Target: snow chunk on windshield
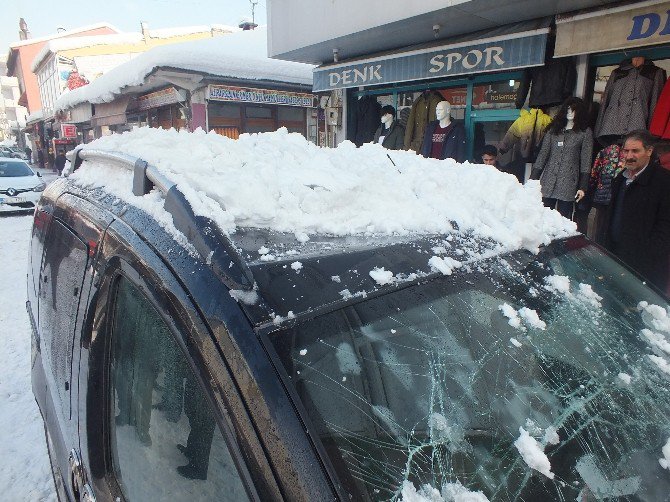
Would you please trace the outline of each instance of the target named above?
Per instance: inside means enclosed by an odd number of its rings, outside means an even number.
[[[525,307],[520,308],[518,311],[508,304],[504,303],[497,308],[509,319],[508,324],[515,328],[525,331],[527,327],[522,324],[523,320],[527,326],[544,330],[546,329],[546,323],[540,319],[536,311]]]
[[[256,304],[258,300],[258,296],[257,291],[253,290],[249,291],[245,290],[230,290],[229,292],[230,296],[238,302],[243,304],[250,305]]]
[[[384,267],[378,268],[380,267],[376,267],[368,273],[377,284],[382,285],[382,286],[394,282],[394,277],[392,271],[385,271]]]
[[[670,333],[670,313],[660,306],[652,304],[650,305],[647,301],[642,301],[637,306],[638,310],[642,312],[642,318],[646,325],[654,329],[668,333]]]
[[[437,256],[434,256],[429,259],[428,263],[431,268],[431,270],[438,271],[445,275],[451,275],[454,269],[460,267],[461,263],[454,259],[449,257],[442,258]]]
[[[431,486],[426,484],[417,489],[411,481],[404,481],[402,486],[400,502],[489,502],[489,499],[480,491],[474,492],[469,490],[458,481],[454,483],[445,483],[442,488],[442,492]]]
[[[670,439],[669,437],[665,445],[663,446],[662,451],[664,458],[660,459],[659,460],[660,465],[664,468],[670,470]]]
[[[545,284],[546,282],[545,288],[551,291],[560,293],[569,294],[570,290],[570,279],[566,276],[553,275],[544,278]]]
[[[551,471],[551,464],[543,449],[536,439],[533,438],[523,427],[519,427],[520,437],[513,443],[528,466],[538,471],[550,479],[554,479],[554,475]]]
[[[366,144],[359,148],[346,140],[336,148],[323,148],[309,142],[301,134],[288,132],[285,128],[270,133],[242,134],[237,141],[214,133],[167,130],[142,127],[128,132],[103,137],[81,148],[123,152],[147,161],[178,186],[197,215],[212,218],[223,232],[231,233],[240,227],[263,228],[305,237],[309,234],[352,235],[423,235],[460,233],[491,239],[504,251],[524,248],[534,252],[552,240],[577,234],[575,224],[542,205],[539,182],[531,180],[523,186],[513,176],[482,165],[460,164],[452,160],[426,159],[412,152],[394,151],[395,169],[382,145]],[[91,168],[86,160],[71,177],[76,180]],[[106,186],[110,173],[89,173],[98,179],[99,186]],[[141,199],[132,195],[132,182],[120,189],[125,192],[124,200]]]
[[[542,330],[546,330],[546,323],[540,319],[536,311],[528,308],[524,307],[518,310],[519,315],[527,324],[531,326]]]

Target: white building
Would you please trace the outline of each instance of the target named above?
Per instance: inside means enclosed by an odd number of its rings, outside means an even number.
[[[18,105],[20,94],[18,79],[15,77],[7,77],[6,56],[0,56],[0,141],[18,142],[20,131],[26,124],[27,109],[25,107]]]

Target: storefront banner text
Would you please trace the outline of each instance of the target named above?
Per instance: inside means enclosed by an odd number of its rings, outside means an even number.
[[[567,15],[561,16],[557,19],[557,30],[555,48],[555,57],[576,55],[646,46],[670,42],[670,2],[658,2],[654,4],[646,2],[641,7],[633,4],[582,15],[571,16]]]
[[[206,99],[219,101],[243,102],[274,105],[280,105],[313,108],[315,105],[315,96],[311,94],[289,92],[274,90],[261,89],[237,87],[218,85],[210,85],[208,88],[208,95]]]
[[[141,96],[137,100],[137,110],[146,110],[185,101],[185,97],[174,87],[170,87],[159,91],[154,92]]]
[[[477,42],[470,44],[458,44],[425,50],[373,58],[355,63],[346,63],[317,68],[314,72],[314,80],[313,91],[318,92],[333,89],[403,82],[512,69],[540,65],[544,64],[547,36],[547,32],[543,33]]]

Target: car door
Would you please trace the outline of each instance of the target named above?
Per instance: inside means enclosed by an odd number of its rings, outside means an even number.
[[[95,265],[91,302],[92,322],[82,333],[79,379],[79,419],[80,445],[73,473],[75,493],[90,500],[237,500],[259,500],[248,464],[258,467],[246,452],[250,449],[262,451],[253,435],[240,434],[227,402],[239,399],[230,385],[225,392],[217,382],[229,378],[209,332],[172,273],[143,241],[124,223],[118,220],[110,226],[102,245],[101,257]],[[264,499],[281,499],[278,488],[265,486]]]
[[[72,409],[72,401],[76,402],[77,387],[72,383],[77,381],[78,353],[75,349],[75,341],[84,322],[91,277],[88,267],[92,262],[104,230],[113,218],[94,206],[70,194],[64,194],[57,199],[46,233],[44,250],[38,278],[38,319],[39,347],[46,385],[44,394],[36,393],[49,434],[53,451],[55,474],[64,478],[67,487],[70,451],[78,444],[77,418]],[[33,267],[38,260],[37,254],[34,258]]]

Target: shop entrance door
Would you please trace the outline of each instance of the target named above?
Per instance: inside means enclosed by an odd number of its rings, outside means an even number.
[[[482,150],[485,144],[489,144],[499,147],[505,135],[512,124],[519,116],[519,110],[487,110],[485,111],[473,111],[470,115],[470,121],[468,129],[468,136],[470,140],[468,143],[468,158],[477,163],[481,163]],[[505,154],[499,156],[499,163],[504,166],[508,164],[511,160],[510,151]]]

